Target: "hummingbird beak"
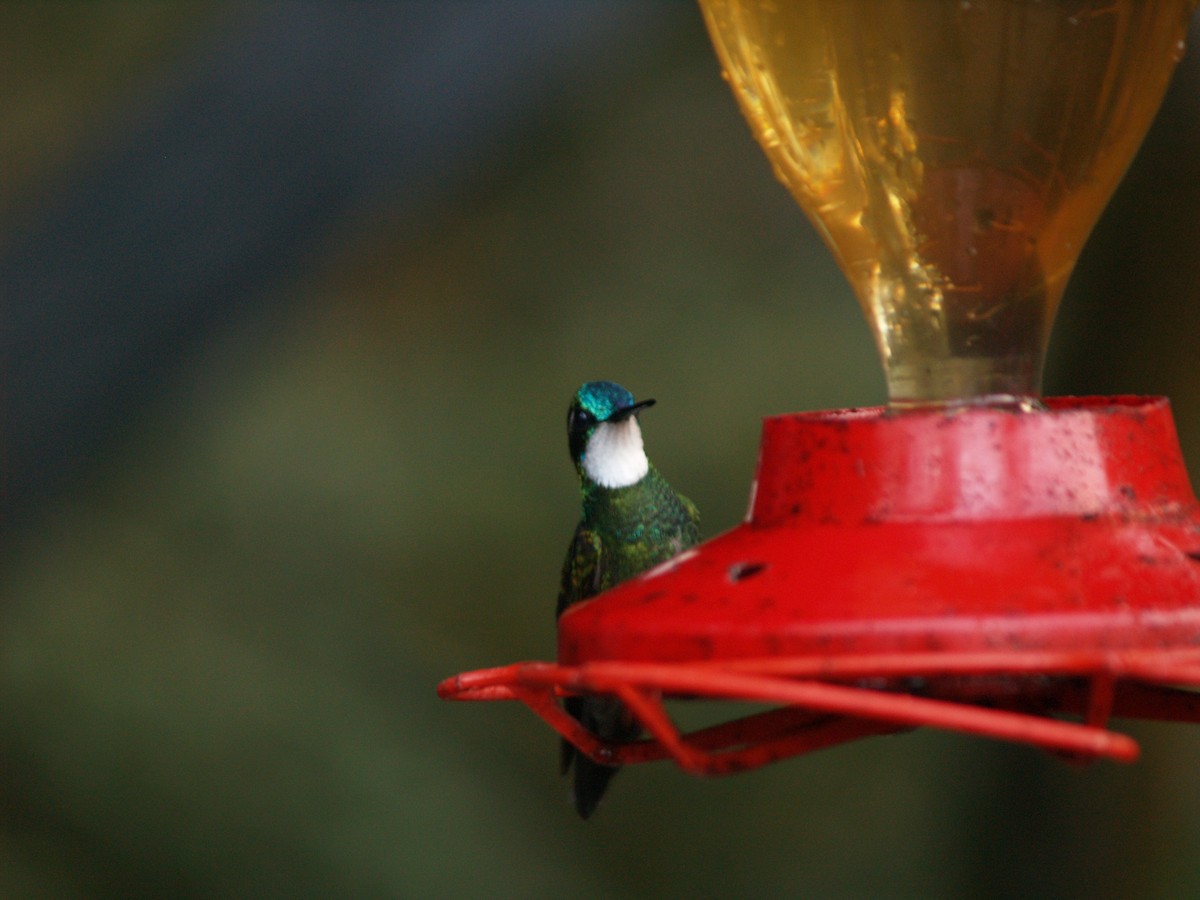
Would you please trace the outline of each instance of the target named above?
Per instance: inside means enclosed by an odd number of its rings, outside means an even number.
[[[608,417],[607,421],[612,422],[621,422],[638,413],[644,409],[654,405],[656,401],[653,399],[647,399],[617,410]]]

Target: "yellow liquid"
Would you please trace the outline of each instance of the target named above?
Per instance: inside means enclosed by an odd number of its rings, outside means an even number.
[[[1052,320],[1079,250],[1148,129],[1181,51],[1194,0],[699,0],[712,38],[739,103],[780,178],[800,203],[837,257],[869,319],[884,365],[891,404],[900,406],[963,401],[1030,403],[1039,395],[1042,365]]]

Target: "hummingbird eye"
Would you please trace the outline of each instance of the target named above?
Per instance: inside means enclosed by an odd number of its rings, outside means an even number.
[[[569,431],[577,433],[585,431],[594,424],[595,418],[590,413],[583,409],[577,407],[570,409],[568,417],[568,427]]]

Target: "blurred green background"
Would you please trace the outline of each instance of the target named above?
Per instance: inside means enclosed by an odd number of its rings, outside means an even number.
[[[643,421],[654,461],[701,508],[708,536],[732,526],[743,514],[763,414],[882,402],[882,381],[866,327],[844,281],[754,144],[720,75],[693,5],[586,2],[347,4],[6,4],[0,10],[0,327],[4,510],[0,546],[0,896],[693,897],[1200,896],[1200,729],[1129,723],[1145,752],[1138,765],[1074,767],[1029,749],[934,733],[876,739],[723,780],[696,780],[663,763],[623,772],[595,820],[581,824],[568,804],[553,735],[519,704],[443,704],[436,683],[457,671],[552,654],[557,571],[578,510],[562,429],[564,405],[580,381],[609,377],[660,403]],[[1172,398],[1185,453],[1200,476],[1199,330],[1200,59],[1187,57],[1142,153],[1089,244],[1066,298],[1052,346],[1047,393],[1165,393]]]

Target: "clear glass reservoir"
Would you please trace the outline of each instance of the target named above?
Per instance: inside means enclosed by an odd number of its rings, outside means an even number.
[[[1144,136],[1179,59],[1195,0],[699,0],[707,25],[734,93],[773,166],[823,236],[850,281],[874,332],[893,407],[975,402],[1036,405],[1048,336],[1058,304],[1081,247]]]

